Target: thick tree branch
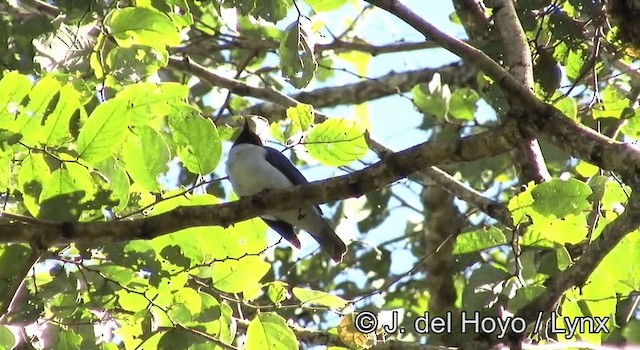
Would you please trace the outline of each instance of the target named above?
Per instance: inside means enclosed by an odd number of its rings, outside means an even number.
[[[640,150],[631,145],[617,142],[571,120],[555,107],[540,100],[529,90],[498,64],[481,51],[459,40],[444,33],[423,19],[397,0],[368,0],[366,1],[386,10],[406,22],[428,38],[439,43],[443,47],[460,56],[466,61],[475,65],[498,83],[508,95],[514,97],[523,105],[524,109],[518,120],[522,122],[523,131],[546,138],[557,146],[574,156],[597,165],[603,169],[618,172],[627,183],[637,188],[640,184]]]
[[[503,42],[505,62],[513,75],[526,89],[534,90],[533,65],[529,45],[512,0],[493,0],[494,14],[495,23],[501,35]],[[527,137],[522,140],[522,145],[511,152],[511,158],[518,172],[521,184],[531,181],[538,183],[550,180],[551,176],[547,168],[537,139],[533,137]],[[509,118],[517,115],[522,108],[515,99],[511,98],[511,111],[505,116]]]
[[[216,74],[211,70],[196,63],[180,58],[172,57],[169,64],[171,67],[190,72],[201,80],[218,87],[225,88],[239,95],[264,99],[269,102],[255,105],[238,113],[260,115],[271,121],[279,119],[284,115],[286,107],[289,107],[292,100],[302,103],[312,104],[316,109],[348,104],[356,104],[408,91],[417,84],[431,81],[435,73],[440,73],[443,83],[455,86],[475,87],[477,70],[472,67],[457,63],[434,69],[422,69],[398,73],[394,72],[379,77],[341,86],[316,89],[287,96],[268,88],[253,87],[241,81],[222,77]],[[224,122],[230,115],[222,115],[220,122]]]
[[[207,226],[228,226],[234,223],[270,212],[286,210],[359,196],[392,183],[428,166],[435,164],[449,164],[474,160],[497,155],[509,150],[518,138],[515,128],[502,127],[455,141],[423,143],[402,151],[388,155],[382,160],[366,168],[353,173],[296,187],[282,191],[276,191],[260,194],[233,202],[210,206],[181,207],[169,212],[141,219],[91,223],[83,222],[77,223],[69,222],[59,223],[45,222],[41,224],[25,223],[14,221],[0,225],[0,243],[15,242],[29,242],[33,247],[42,248],[73,242],[82,242],[95,245],[104,243],[137,239],[149,239],[164,234],[192,227]]]

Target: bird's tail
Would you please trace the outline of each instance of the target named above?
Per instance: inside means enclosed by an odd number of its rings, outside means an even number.
[[[317,232],[309,232],[313,238],[317,241],[323,250],[337,263],[341,262],[343,257],[347,250],[345,243],[341,239],[329,225],[326,221],[325,224],[321,231]]]
[[[290,224],[306,231],[318,242],[323,250],[337,263],[341,262],[343,256],[346,252],[347,248],[344,242],[339,237],[316,208],[312,207],[299,210],[292,210],[274,214],[275,217]]]

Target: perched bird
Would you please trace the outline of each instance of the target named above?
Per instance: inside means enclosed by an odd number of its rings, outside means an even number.
[[[232,186],[237,195],[241,197],[250,196],[268,189],[282,189],[309,182],[287,157],[275,149],[263,145],[262,140],[251,130],[246,118],[244,127],[231,148],[226,164],[226,170]],[[336,262],[340,262],[347,249],[345,244],[321,215],[322,211],[317,205],[266,215],[261,216],[266,224],[297,248],[301,248],[300,242],[293,227],[297,227],[308,232],[320,245],[323,250]]]

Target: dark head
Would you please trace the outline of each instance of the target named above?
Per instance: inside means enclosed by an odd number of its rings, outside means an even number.
[[[252,144],[256,145],[261,146],[263,145],[262,141],[251,129],[248,120],[250,119],[245,118],[244,126],[241,132],[236,139],[232,147],[233,147],[239,144]]]

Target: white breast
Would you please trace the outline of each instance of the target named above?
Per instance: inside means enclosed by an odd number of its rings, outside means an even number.
[[[266,161],[265,156],[266,152],[262,147],[250,144],[239,144],[232,148],[229,153],[226,165],[226,170],[233,188],[237,195],[241,197],[253,195],[265,189],[274,189],[291,187],[292,184],[287,177]]]

